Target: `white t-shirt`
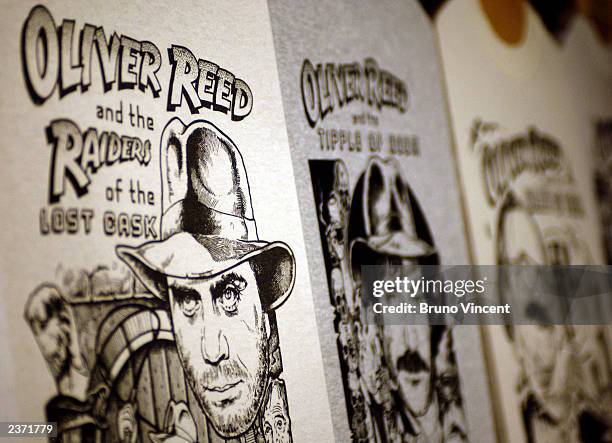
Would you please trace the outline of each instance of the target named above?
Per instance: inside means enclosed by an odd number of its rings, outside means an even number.
[[[585,125],[578,116],[574,93],[569,93],[574,86],[561,51],[547,32],[533,9],[525,3],[525,31],[522,39],[516,46],[510,46],[497,37],[477,0],[454,0],[445,5],[439,13],[436,23],[444,68],[459,170],[474,264],[485,265],[506,263],[521,264],[598,264],[603,262],[598,211],[591,171],[591,157]],[[578,439],[577,413],[563,397],[573,365],[561,361],[561,355],[572,355],[577,345],[554,337],[562,333],[561,327],[554,327],[549,335],[539,334],[536,327],[515,327],[513,340],[500,326],[484,328],[500,435],[511,441],[525,441],[530,434],[535,441],[569,441]],[[557,377],[555,381],[545,379],[551,374]],[[560,390],[560,397],[553,396],[555,389]]]
[[[588,19],[581,15],[577,15],[573,19],[567,36],[562,45],[562,52],[572,84],[572,91],[576,105],[576,114],[583,126],[583,130],[586,135],[585,144],[585,152],[591,151],[592,168],[591,173],[595,185],[602,228],[602,236],[607,265],[612,264],[612,45],[605,45]],[[608,352],[595,362],[598,367],[606,364],[605,356],[609,361],[612,353]],[[612,326],[608,326],[608,344],[612,342]],[[607,372],[602,371],[608,382],[612,375],[609,368]],[[612,312],[612,299],[606,309]]]
[[[274,425],[277,438],[323,441],[334,439],[299,209],[283,111],[267,3],[262,0],[224,8],[210,2],[182,0],[171,5],[159,2],[65,2],[43,7],[33,1],[3,2],[2,59],[7,61],[0,73],[1,168],[3,228],[0,234],[0,349],[4,353],[0,365],[0,420],[58,421],[61,441],[75,440],[122,441],[127,430],[147,442],[151,433],[164,440],[181,427],[188,441],[223,441],[222,436],[254,442]],[[200,386],[229,386],[220,377],[227,365],[219,363],[204,382],[192,373],[211,364],[191,364],[192,358],[222,347],[204,343],[203,329],[182,335],[167,304],[144,289],[144,280],[117,252],[117,246],[158,249],[179,237],[186,243],[172,248],[162,268],[173,262],[182,269],[173,275],[184,277],[188,266],[196,265],[202,273],[212,262],[223,263],[225,277],[242,288],[229,299],[237,302],[198,312],[224,314],[218,335],[224,352],[210,358],[239,359],[230,371],[262,374],[260,385],[246,393],[214,392]],[[243,309],[238,295],[248,284],[222,256],[244,257],[249,248],[235,248],[237,238],[273,242],[283,250],[266,270],[289,271],[272,293],[282,294],[265,310]],[[234,431],[222,423],[224,408],[202,407],[204,400],[243,411],[233,419]],[[173,209],[181,209],[183,233],[168,238],[166,232]],[[196,229],[211,242],[193,249]],[[181,336],[194,338],[193,346],[174,345]],[[263,281],[280,281],[270,274],[249,285],[253,289]],[[255,322],[232,323],[247,311]],[[256,404],[241,409],[229,396]],[[92,414],[104,416],[109,426],[101,427]],[[89,162],[74,159],[83,150]],[[191,351],[178,355],[177,346]],[[251,341],[262,330],[258,343]]]
[[[572,84],[570,91],[574,97],[576,113],[584,127],[583,129],[587,135],[585,147],[593,151],[593,165],[602,222],[604,243],[608,263],[612,263],[612,185],[611,181],[612,167],[612,47],[604,45],[593,27],[584,16],[578,15],[573,18],[567,37],[562,45],[562,53]]]

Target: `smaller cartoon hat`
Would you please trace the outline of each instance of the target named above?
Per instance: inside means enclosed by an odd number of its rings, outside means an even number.
[[[407,259],[413,259],[430,256],[436,252],[434,247],[418,236],[413,209],[414,201],[407,185],[401,176],[399,166],[395,159],[384,160],[379,157],[371,157],[363,174],[358,183],[354,192],[349,221],[349,241],[351,268],[354,274],[360,272],[359,267],[365,264],[376,265],[375,256],[391,256]]]
[[[148,242],[138,247],[118,246],[116,253],[132,270],[141,282],[157,297],[166,300],[166,277],[197,279],[208,279],[227,271],[245,262],[249,262],[255,274],[263,307],[268,310],[275,309],[287,299],[293,288],[295,277],[295,262],[293,253],[287,244],[279,241],[269,242],[259,240],[252,208],[248,179],[241,154],[232,141],[213,125],[204,121],[197,121],[186,127],[177,118],[168,124],[162,135],[162,156],[164,140],[171,146],[185,150],[186,191],[183,198],[173,203],[163,214],[163,240]]]
[[[164,432],[160,433],[149,433],[150,440],[156,443],[160,443],[164,442],[171,443],[196,443],[198,440],[196,423],[190,411],[185,402],[181,401],[177,402],[170,400],[167,407],[164,422]]]

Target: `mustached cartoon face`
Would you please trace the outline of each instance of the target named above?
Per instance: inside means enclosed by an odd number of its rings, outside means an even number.
[[[430,327],[425,325],[411,325],[410,327],[400,326],[385,329],[385,333],[389,342],[389,353],[391,369],[397,380],[401,395],[406,405],[415,416],[423,416],[429,408],[431,401],[432,370],[430,336]]]
[[[223,436],[232,437],[244,433],[252,424],[260,407],[268,376],[269,355],[266,327],[267,315],[263,312],[256,280],[252,269],[248,263],[244,263],[211,279],[180,279],[168,277],[170,307],[178,352],[190,384],[201,406],[216,430]]]

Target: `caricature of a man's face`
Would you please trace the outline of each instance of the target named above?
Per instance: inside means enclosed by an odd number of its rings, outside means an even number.
[[[351,324],[343,322],[339,323],[338,341],[340,345],[343,358],[347,364],[350,372],[356,372],[359,367],[358,345],[357,344],[353,332],[353,328]]]
[[[431,387],[432,383],[431,362],[430,327],[426,325],[412,325],[408,326],[393,326],[385,328],[385,333],[389,340],[388,347],[391,367],[399,386],[402,399],[414,416],[423,416],[427,411],[431,402]]]
[[[30,298],[26,307],[26,316],[34,334],[37,342],[54,378],[59,382],[69,372],[71,364],[71,356],[70,349],[71,339],[70,335],[71,325],[69,310],[55,288],[45,286],[36,291]]]
[[[332,269],[331,276],[331,288],[335,303],[335,309],[337,314],[340,318],[342,322],[348,322],[348,309],[344,284],[342,273],[339,268],[336,267]]]
[[[366,324],[362,326],[359,342],[359,358],[361,373],[366,387],[368,391],[377,401],[381,402],[382,387],[384,380],[382,372],[382,345],[378,336],[375,326]]]
[[[545,400],[557,363],[557,356],[564,345],[565,335],[563,326],[547,324],[549,307],[542,301],[532,296],[534,278],[529,278],[530,268],[525,268],[519,273],[520,278],[508,278],[509,291],[506,297],[520,297],[525,294],[530,296],[525,304],[525,316],[546,323],[539,325],[518,325],[513,327],[515,349],[528,380],[540,400]],[[507,213],[502,234],[504,255],[501,259],[501,264],[514,265],[543,265],[548,263],[545,249],[539,227],[533,217],[519,206]]]
[[[282,382],[274,382],[270,384],[268,397],[262,419],[263,423],[264,437],[266,443],[291,443],[292,439],[290,431],[290,421],[287,402],[286,400],[285,387]]]
[[[327,208],[329,219],[327,230],[327,239],[331,254],[336,256],[341,261],[344,257],[345,240],[344,237],[344,215],[345,209],[341,197],[334,191],[332,191],[329,196],[327,203]]]
[[[179,279],[168,277],[169,299],[174,330],[178,351],[189,382],[206,414],[217,431],[224,436],[234,436],[242,434],[251,426],[259,408],[267,380],[269,363],[267,333],[267,315],[263,312],[255,275],[248,263],[244,263],[211,279]]]
[[[439,345],[438,352],[434,360],[436,368],[436,390],[440,406],[440,416],[445,442],[461,442],[468,441],[465,423],[465,418],[462,405],[462,399],[460,390],[458,370],[453,349],[452,334],[451,329],[445,329],[441,338]]]
[[[45,359],[48,363],[53,376],[56,378],[60,378],[68,372],[69,366],[69,352],[68,348],[69,344],[68,332],[57,314],[51,316],[45,321],[39,323],[34,326],[34,334]]]

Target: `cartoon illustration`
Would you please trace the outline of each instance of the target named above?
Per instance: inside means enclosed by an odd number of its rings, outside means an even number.
[[[386,354],[389,368],[397,387],[395,395],[396,402],[400,407],[397,412],[397,421],[402,424],[404,432],[425,436],[432,441],[440,440],[439,436],[441,430],[438,424],[430,429],[425,428],[425,423],[434,423],[437,419],[437,399],[434,392],[435,384],[435,369],[432,359],[432,341],[430,335],[433,329],[424,325],[414,325],[409,327],[403,326],[385,327]]]
[[[330,292],[330,302],[334,308],[338,350],[353,441],[393,442],[416,441],[446,441],[454,438],[467,439],[467,433],[450,330],[442,327],[389,325],[368,323],[362,308],[361,265],[382,265],[387,279],[392,277],[402,265],[437,264],[439,260],[432,237],[420,207],[402,176],[396,160],[371,157],[361,172],[349,199],[350,183],[348,169],[342,160],[309,160]]]
[[[197,443],[197,427],[186,403],[182,402],[177,403],[170,400],[166,414],[163,433],[155,434],[151,434],[150,437],[153,443]]]
[[[521,371],[517,386],[521,399],[522,412],[528,441],[600,441],[610,427],[610,414],[601,408],[612,387],[610,376],[594,378],[588,366],[593,365],[599,369],[593,371],[598,374],[611,374],[608,361],[597,357],[606,355],[602,327],[558,325],[553,324],[550,310],[559,303],[547,303],[545,299],[525,297],[524,308],[526,315],[543,323],[543,325],[506,325],[506,332],[513,345]],[[556,261],[560,256],[572,257],[571,243],[562,242],[560,235],[548,236],[555,241],[546,242],[535,217],[512,191],[508,191],[503,200],[498,214],[497,233],[497,260],[499,265],[531,265],[570,264]],[[521,279],[501,275],[500,281],[502,286],[500,293],[502,297],[521,296],[528,290]],[[569,251],[563,254],[549,252],[560,250]],[[551,248],[552,243],[558,247]]]
[[[432,333],[432,353],[435,357],[433,361],[436,375],[435,390],[439,404],[439,418],[442,425],[443,437],[444,442],[468,442],[465,414],[463,408],[463,400],[461,395],[459,374],[453,344],[453,337],[451,328],[437,326],[433,328]]]
[[[42,285],[30,295],[25,308],[25,316],[35,336],[42,353],[57,384],[58,392],[62,395],[84,400],[89,374],[78,347],[75,323],[72,309],[56,287],[51,285]]]
[[[136,442],[138,431],[134,407],[131,403],[126,403],[119,411],[117,420],[118,426],[118,432],[119,438],[122,443],[132,443]]]
[[[106,441],[136,442],[204,442],[218,439],[245,438],[249,441],[292,442],[286,387],[280,377],[282,366],[275,312],[290,297],[295,279],[295,259],[290,247],[281,241],[266,242],[258,237],[247,174],[240,151],[227,136],[210,123],[202,120],[185,125],[176,117],[168,123],[161,136],[162,238],[136,247],[120,245],[116,248],[117,256],[132,271],[132,282],[126,285],[124,267],[114,265],[104,280],[85,278],[79,294],[62,297],[58,288],[45,284],[31,294],[25,314],[58,385],[59,392],[82,417],[79,421],[58,425],[59,441],[69,441],[75,431],[81,437],[85,431]],[[54,408],[53,417],[63,417],[67,407]],[[116,293],[96,290],[101,285],[121,289]],[[71,319],[71,309],[75,310],[76,321]],[[77,390],[79,373],[83,379]]]
[[[267,398],[263,418],[263,425],[264,435],[266,443],[288,443],[292,441],[291,432],[291,425],[288,411],[288,407],[285,384],[282,380],[278,379],[271,382],[268,387]]]
[[[594,149],[594,154],[596,169],[594,176],[594,180],[598,199],[600,216],[603,230],[603,240],[606,252],[607,264],[612,264],[612,119],[601,119],[596,124],[595,131],[596,141]]]

